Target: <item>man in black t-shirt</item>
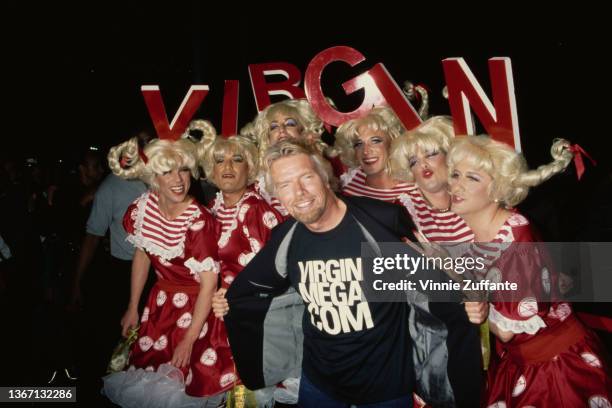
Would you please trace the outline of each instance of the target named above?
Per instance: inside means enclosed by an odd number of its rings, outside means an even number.
[[[314,389],[342,402],[361,404],[400,399],[397,403],[404,407],[410,406],[411,392],[414,388],[414,369],[412,363],[410,335],[408,331],[408,320],[409,307],[407,303],[394,303],[368,302],[363,295],[365,265],[361,256],[361,243],[368,241],[351,210],[342,200],[330,203],[338,208],[340,222],[335,226],[336,221],[319,230],[310,229],[309,224],[297,223],[288,252],[287,260],[289,281],[305,302],[307,311],[304,315],[303,324],[304,337],[302,366],[303,370],[302,380],[311,390],[305,393],[303,386],[300,395],[300,404],[315,405],[310,397]],[[307,174],[307,168],[302,167],[308,158],[304,156],[293,160],[290,167],[300,167],[299,171]]]
[[[445,330],[433,331],[430,338],[415,343],[410,331],[410,323],[418,324],[416,307],[406,302],[369,302],[363,294],[365,269],[361,253],[361,243],[396,242],[403,237],[412,238],[413,224],[400,207],[378,201],[361,198],[339,198],[333,192],[326,161],[301,143],[284,141],[271,148],[266,156],[268,185],[273,186],[275,194],[294,219],[276,228],[269,242],[245,268],[230,287],[226,295],[232,308],[221,298],[213,299],[213,309],[216,315],[225,317],[228,334],[241,379],[250,388],[262,387],[269,367],[253,354],[266,347],[263,330],[271,298],[293,287],[306,305],[302,326],[304,335],[301,385],[299,395],[299,405],[307,407],[345,407],[355,405],[411,407],[413,391],[427,392],[428,401],[436,406],[452,406],[454,402],[446,374]],[[482,309],[475,311],[471,319],[483,321],[486,313]],[[415,355],[427,357],[422,365],[415,361]]]

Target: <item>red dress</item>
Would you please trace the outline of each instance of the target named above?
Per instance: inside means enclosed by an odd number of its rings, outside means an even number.
[[[485,406],[498,408],[515,407],[610,407],[610,395],[612,384],[602,348],[596,336],[582,325],[576,318],[569,303],[553,301],[557,280],[551,272],[542,250],[537,245],[515,244],[511,243],[534,242],[534,234],[528,221],[521,214],[514,214],[504,224],[492,242],[472,246],[472,256],[482,256],[488,268],[485,278],[495,282],[517,282],[518,290],[511,295],[516,301],[508,302],[492,301],[490,305],[489,320],[505,331],[513,332],[514,336],[508,343],[496,342],[498,358],[493,360],[489,371]]]
[[[228,208],[224,205],[222,193],[217,193],[217,197],[211,204],[211,211],[218,222],[216,232],[219,257],[221,264],[221,286],[227,289],[237,275],[264,245],[268,240],[274,227],[283,221],[283,216],[270,205],[252,189],[248,189],[236,205]]]
[[[152,372],[162,364],[170,362],[176,345],[181,341],[190,324],[199,290],[199,272],[219,273],[216,243],[214,239],[216,222],[207,209],[194,202],[179,217],[172,221],[166,220],[159,211],[157,194],[148,191],[128,207],[124,220],[124,226],[128,234],[128,240],[147,253],[158,279],[151,291],[142,315],[138,338],[133,346],[130,357],[131,370],[140,367]],[[193,345],[189,367],[183,368],[185,391],[188,395],[199,397],[214,395],[230,389],[235,385],[237,378],[223,323],[210,311],[197,340]]]
[[[280,213],[259,194],[255,192],[254,188],[249,188],[237,204],[231,207],[226,207],[221,192],[217,193],[216,199],[211,203],[210,208],[213,215],[217,220],[217,240],[221,271],[221,286],[227,289],[246,265],[265,244],[271,236],[271,230],[285,219]],[[269,394],[261,394],[262,399],[271,398],[273,390],[269,390]]]

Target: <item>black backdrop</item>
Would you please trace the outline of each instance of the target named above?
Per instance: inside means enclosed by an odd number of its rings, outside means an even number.
[[[444,82],[441,60],[448,57],[463,56],[485,91],[489,92],[488,59],[497,56],[511,57],[523,150],[532,168],[549,160],[548,150],[554,137],[564,137],[579,143],[599,162],[597,168],[589,168],[583,183],[576,183],[571,171],[560,181],[535,190],[529,200],[570,201],[573,207],[587,203],[610,172],[608,154],[610,145],[604,112],[607,98],[606,60],[607,46],[606,25],[598,21],[602,11],[563,5],[537,13],[532,7],[492,11],[435,5],[411,4],[391,8],[382,4],[343,5],[338,13],[325,6],[303,5],[300,11],[271,3],[246,5],[199,2],[160,6],[147,3],[125,2],[118,6],[105,2],[63,5],[34,5],[9,1],[3,31],[6,42],[2,84],[5,138],[9,143],[0,155],[33,156],[43,161],[69,160],[91,144],[104,150],[132,135],[135,130],[151,124],[139,87],[144,84],[159,84],[170,119],[192,83],[209,85],[211,90],[195,117],[208,118],[220,130],[224,79],[240,80],[239,128],[252,119],[257,111],[246,66],[252,63],[285,61],[296,65],[303,73],[309,61],[319,52],[333,45],[349,45],[366,55],[366,61],[354,68],[336,62],[324,74],[323,88],[342,109],[352,109],[360,103],[360,94],[346,97],[339,85],[381,61],[400,85],[405,80],[424,83],[431,89],[431,114],[449,114],[449,108],[441,93]],[[574,207],[568,222],[576,224]]]

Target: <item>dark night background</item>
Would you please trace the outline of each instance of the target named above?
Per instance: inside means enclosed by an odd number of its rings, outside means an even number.
[[[583,181],[577,183],[573,166],[566,172],[534,190],[520,208],[540,227],[546,240],[612,241],[612,224],[609,200],[612,195],[609,113],[599,113],[608,107],[609,89],[605,59],[610,50],[608,26],[600,21],[601,10],[558,5],[538,14],[531,6],[483,15],[483,10],[454,10],[441,5],[405,4],[402,9],[376,4],[344,6],[355,11],[332,14],[325,9],[295,10],[271,4],[245,6],[227,3],[228,10],[216,10],[207,2],[161,7],[146,3],[125,2],[113,7],[110,2],[55,3],[47,5],[10,1],[2,5],[1,22],[3,74],[0,78],[4,129],[0,159],[13,158],[23,161],[31,156],[47,166],[64,166],[68,170],[88,146],[98,146],[102,151],[132,136],[137,130],[151,125],[139,86],[159,84],[170,121],[191,84],[208,84],[211,90],[195,117],[209,119],[220,130],[224,79],[240,80],[238,129],[254,118],[256,111],[247,64],[282,61],[297,65],[303,76],[307,65],[318,52],[335,45],[349,45],[366,56],[366,61],[354,68],[334,63],[324,74],[323,88],[342,110],[351,110],[361,103],[360,95],[345,96],[340,85],[381,61],[400,85],[406,80],[426,84],[430,90],[430,114],[449,114],[448,104],[441,94],[444,81],[441,60],[448,57],[463,57],[483,88],[490,95],[487,59],[499,56],[511,57],[523,151],[532,168],[548,162],[552,140],[559,136],[580,144],[599,164],[594,168],[589,162]],[[19,370],[7,373],[0,383],[18,385],[29,381],[20,350],[16,348],[8,367],[21,366]],[[247,8],[260,9],[257,15]]]
[[[448,114],[448,105],[441,95],[444,79],[441,60],[447,57],[463,56],[485,91],[489,91],[488,58],[505,55],[512,60],[520,127],[526,156],[535,165],[546,161],[551,138],[564,137],[578,141],[602,163],[607,162],[602,154],[608,141],[603,135],[587,134],[585,123],[591,119],[594,106],[604,99],[605,76],[598,74],[606,53],[606,39],[600,35],[604,29],[593,21],[582,27],[578,13],[568,9],[558,15],[552,13],[535,17],[532,11],[513,15],[479,16],[477,12],[457,14],[453,9],[407,5],[404,10],[364,7],[345,16],[328,15],[322,11],[305,14],[280,8],[261,15],[250,15],[249,11],[214,11],[204,3],[165,8],[128,2],[119,8],[102,3],[81,6],[32,7],[15,2],[10,6],[20,24],[6,14],[4,58],[3,98],[9,105],[10,117],[4,117],[11,133],[9,145],[18,154],[54,158],[69,158],[71,152],[88,145],[108,146],[128,138],[133,130],[150,122],[140,91],[142,84],[159,84],[170,120],[191,84],[208,84],[211,90],[196,116],[209,119],[219,128],[224,79],[240,79],[239,127],[251,120],[257,113],[246,66],[251,63],[285,61],[296,65],[303,74],[308,63],[318,52],[335,45],[350,45],[364,54],[368,59],[354,69],[339,63],[325,73],[324,89],[345,110],[361,102],[358,95],[352,98],[344,96],[339,84],[382,61],[398,83],[408,80],[424,83],[431,89],[431,114]]]
[[[534,191],[522,208],[530,214],[531,201],[537,201],[534,218],[551,213],[550,202],[562,207],[560,215],[569,226],[560,229],[560,222],[548,220],[539,221],[543,229],[555,229],[550,237],[557,240],[575,238],[578,206],[590,206],[591,194],[610,185],[610,138],[597,119],[604,123],[606,116],[597,112],[603,108],[608,95],[604,60],[608,49],[605,25],[598,21],[599,11],[558,6],[539,13],[532,7],[514,8],[483,14],[483,10],[407,3],[402,9],[373,5],[355,6],[336,14],[312,7],[298,12],[279,5],[260,6],[248,5],[241,9],[214,10],[205,2],[163,7],[131,1],[116,7],[108,3],[37,6],[11,2],[3,29],[6,46],[2,93],[4,97],[7,149],[1,149],[0,156],[35,157],[41,162],[55,165],[61,158],[66,168],[89,146],[99,146],[103,152],[151,123],[139,88],[144,84],[159,84],[170,121],[191,84],[207,84],[211,89],[195,117],[209,119],[220,130],[224,79],[240,80],[239,128],[255,117],[256,109],[247,68],[248,64],[278,61],[293,63],[303,74],[308,63],[319,52],[333,45],[350,45],[368,58],[354,69],[342,63],[333,63],[323,75],[323,88],[344,111],[355,108],[362,100],[359,92],[346,97],[340,84],[382,61],[399,85],[405,80],[426,84],[430,88],[431,114],[449,114],[448,104],[441,94],[444,83],[441,59],[462,56],[482,86],[490,94],[487,59],[506,55],[512,62],[522,147],[531,168],[548,162],[550,145],[555,137],[564,137],[583,146],[599,164],[596,168],[588,164],[587,176],[578,185],[572,170]],[[572,214],[564,206],[572,207]]]

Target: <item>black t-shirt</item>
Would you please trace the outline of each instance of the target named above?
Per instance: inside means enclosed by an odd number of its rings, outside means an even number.
[[[324,233],[313,233],[302,224],[297,225],[288,254],[289,277],[292,285],[301,295],[306,305],[303,323],[304,339],[303,372],[315,386],[332,397],[351,404],[364,404],[394,399],[410,394],[414,387],[414,373],[408,324],[409,305],[405,303],[384,303],[368,302],[363,295],[363,274],[371,271],[362,270],[361,243],[366,241],[363,233],[349,209],[338,226]]]

